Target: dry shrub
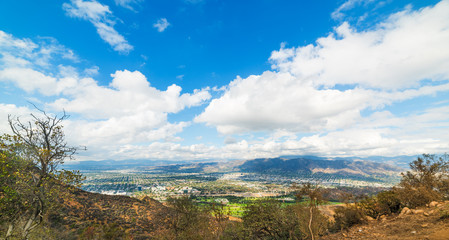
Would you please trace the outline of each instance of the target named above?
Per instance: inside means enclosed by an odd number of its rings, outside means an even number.
[[[392,191],[386,191],[378,193],[376,196],[368,197],[364,199],[359,203],[360,207],[366,215],[371,217],[376,218],[382,215],[386,215],[399,212],[402,208],[402,205],[400,197],[396,192]]]
[[[360,224],[365,222],[366,221],[366,217],[363,212],[363,210],[356,205],[348,205],[344,207],[336,207],[334,217],[335,221],[333,226],[332,226],[331,230],[336,231],[343,229],[346,229],[357,224]]]

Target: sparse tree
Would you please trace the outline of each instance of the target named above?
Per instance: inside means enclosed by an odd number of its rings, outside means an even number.
[[[309,212],[308,231],[309,229],[310,238],[313,240],[315,239],[315,234],[313,230],[313,225],[314,221],[313,216],[319,214],[318,206],[324,203],[325,201],[324,197],[325,189],[321,188],[318,184],[314,185],[310,183],[306,183],[299,187],[299,190],[296,195],[297,199],[301,200],[306,195],[309,199],[308,204]],[[320,225],[322,224],[317,224]]]
[[[449,189],[447,185],[449,182],[449,154],[444,154],[440,156],[428,154],[424,154],[416,160],[410,163],[410,168],[411,170],[402,175],[401,181],[399,185],[395,190],[403,203],[407,206],[411,207],[415,207],[427,204],[431,201],[449,197]]]
[[[165,234],[164,239],[212,239],[212,234],[209,228],[210,218],[209,213],[195,204],[189,196],[184,196],[177,198],[168,198],[167,201],[168,205],[174,210],[173,214],[171,218],[170,229],[172,232],[168,234]]]
[[[299,227],[298,218],[295,217],[295,212],[288,208],[284,208],[279,201],[272,199],[261,199],[248,204],[245,208],[245,214],[243,217],[243,224],[244,230],[250,235],[249,239],[302,239],[302,234]]]
[[[2,214],[6,207],[7,214],[2,215],[2,227],[6,229],[4,237],[8,239],[14,235],[22,239],[27,239],[30,232],[41,224],[46,213],[67,193],[71,186],[79,186],[83,177],[76,171],[69,171],[57,168],[67,159],[71,159],[76,152],[78,148],[67,146],[62,128],[61,122],[69,116],[64,113],[61,117],[50,115],[40,109],[41,117],[31,113],[32,120],[28,122],[22,122],[19,117],[7,116],[13,135],[3,135],[1,139],[0,154],[1,167],[0,180],[2,184],[0,195],[0,199]]]

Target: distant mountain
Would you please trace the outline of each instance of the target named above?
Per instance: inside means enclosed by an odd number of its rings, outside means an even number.
[[[394,166],[382,163],[361,160],[339,159],[335,160],[313,156],[299,156],[301,157],[282,158],[284,157],[248,160],[238,167],[243,172],[268,173],[319,173],[351,175],[369,176],[378,175],[394,175],[404,171],[404,169]]]
[[[64,168],[68,170],[94,171],[99,171],[116,170],[137,168],[146,167],[165,166],[169,163],[176,164],[191,164],[191,161],[171,161],[171,162],[160,160],[156,161],[150,160],[101,160],[99,161],[86,161],[68,162],[64,164]]]
[[[409,163],[416,159],[417,159],[418,155],[406,156],[408,155],[403,155],[391,157],[380,156],[358,157],[341,157],[325,158],[316,156],[308,155],[284,155],[286,156],[281,156],[278,158],[287,159],[294,159],[301,158],[314,159],[321,160],[319,159],[336,160],[360,160],[369,161],[388,164],[402,168],[407,168],[409,167]]]
[[[64,165],[65,168],[71,170],[94,171],[121,170],[125,169],[154,170],[165,172],[182,173],[199,173],[234,172],[259,173],[270,174],[287,174],[291,175],[300,174],[328,174],[344,176],[360,176],[369,177],[398,176],[400,172],[406,171],[405,169],[397,166],[380,162],[370,161],[355,157],[351,158],[327,158],[315,156],[283,156],[276,158],[264,158],[249,160],[239,160],[220,162],[203,162],[181,161],[174,162],[160,161],[131,160],[121,161],[106,160],[104,161],[87,161]],[[394,161],[390,157],[384,160]],[[401,162],[405,162],[406,157],[403,157]]]

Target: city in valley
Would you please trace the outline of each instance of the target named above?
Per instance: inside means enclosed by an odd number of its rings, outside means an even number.
[[[128,163],[113,162],[108,164],[101,162],[88,162],[65,166],[74,169],[79,169],[85,178],[81,189],[91,192],[112,195],[125,195],[138,198],[147,196],[163,202],[169,197],[190,196],[199,203],[218,203],[226,205],[230,209],[237,208],[241,205],[258,198],[267,197],[274,198],[286,203],[296,202],[295,194],[299,186],[308,183],[324,188],[341,189],[358,189],[357,191],[363,193],[371,193],[390,188],[399,182],[401,168],[367,161],[333,160],[326,160],[315,157],[299,157],[301,158],[285,159],[280,158],[270,159],[257,159],[250,161],[232,161],[221,163],[216,162],[206,163],[187,163],[156,166],[149,166],[152,162],[135,161]],[[278,167],[285,165],[300,163],[301,169],[293,169],[289,172],[278,169],[273,169],[267,166],[267,161],[276,162]],[[343,199],[330,197],[331,203],[337,203]],[[319,166],[328,162],[333,163],[333,166]],[[377,167],[370,170],[369,165]],[[233,214],[239,216],[238,210]]]

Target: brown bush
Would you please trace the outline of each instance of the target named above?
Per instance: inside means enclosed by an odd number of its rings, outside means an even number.
[[[401,201],[400,196],[397,192],[393,191],[385,191],[379,193],[375,196],[364,198],[359,204],[365,215],[369,216],[373,218],[377,218],[382,215],[385,215],[398,212],[402,209],[402,205],[403,205]]]
[[[344,207],[336,207],[334,217],[335,221],[332,227],[331,226],[331,230],[336,231],[343,229],[346,229],[354,225],[363,223],[366,221],[366,217],[363,212],[363,210],[356,205],[348,205]]]

